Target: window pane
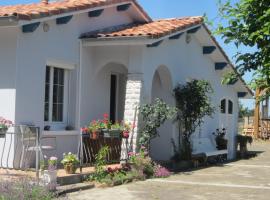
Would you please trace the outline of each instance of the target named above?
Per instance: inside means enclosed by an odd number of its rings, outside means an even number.
[[[63,120],[63,114],[64,96],[64,69],[54,68],[53,94],[53,101],[52,120],[58,122],[62,122]]]
[[[59,104],[55,103],[57,104],[53,104],[53,108],[52,119],[54,122],[62,122],[63,120],[63,104]]]
[[[44,115],[44,121],[49,121],[49,103],[45,103],[45,107],[44,110],[45,108]]]
[[[226,113],[226,99],[223,99],[221,102],[220,109],[221,107],[221,113]]]
[[[228,111],[229,114],[233,114],[233,102],[229,100]]]
[[[46,75],[45,79],[46,83],[45,84],[45,92],[44,107],[44,121],[49,121],[49,105],[50,97],[49,99],[50,89],[50,67],[46,66]]]
[[[64,69],[54,68],[54,84],[63,85],[64,85]]]

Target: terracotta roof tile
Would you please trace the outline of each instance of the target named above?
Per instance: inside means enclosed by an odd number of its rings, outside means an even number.
[[[117,4],[118,3],[133,2],[145,16],[150,21],[152,20],[137,2],[136,0],[62,0],[60,1],[52,1],[47,4],[42,2],[38,3],[27,4],[23,4],[8,6],[0,6],[0,17],[16,17],[20,20],[31,20],[33,19],[65,13],[87,9],[104,6],[109,5]]]
[[[81,38],[95,38],[116,37],[136,37],[140,36],[150,38],[159,38],[166,35],[174,33],[193,26],[203,23],[203,18],[201,17],[186,17],[184,18],[164,19],[142,24],[135,23],[131,24],[108,28],[108,29],[99,30],[83,34],[82,34]]]

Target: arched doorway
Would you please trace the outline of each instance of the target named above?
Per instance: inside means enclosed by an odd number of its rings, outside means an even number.
[[[156,138],[151,141],[150,146],[150,155],[152,159],[162,161],[166,161],[170,159],[172,155],[172,145],[171,140],[173,137],[173,126],[172,122],[168,121],[160,127],[158,131],[160,136]],[[169,69],[165,66],[161,66],[155,71],[152,82],[151,99],[152,103],[156,98],[159,98],[163,100],[167,103],[171,105],[175,104],[174,103],[174,99],[172,93],[173,86],[172,85],[172,80],[171,75]]]
[[[98,119],[102,118],[104,113],[108,113],[112,121],[119,120],[123,120],[124,114],[125,99],[126,89],[126,85],[128,69],[123,65],[115,62],[111,62],[101,67],[95,72],[91,74],[89,72],[87,80],[84,83],[84,96],[82,99],[82,118],[83,124],[88,124],[89,120]]]

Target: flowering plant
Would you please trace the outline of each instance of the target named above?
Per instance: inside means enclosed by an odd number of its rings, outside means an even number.
[[[82,128],[82,132],[84,133],[93,132],[101,130],[119,130],[126,133],[129,133],[131,129],[131,123],[128,123],[124,121],[121,122],[117,121],[114,123],[113,124],[111,120],[109,120],[109,116],[106,112],[104,115],[103,113],[103,119],[100,119],[91,121],[88,127]]]
[[[65,154],[64,152],[63,157],[64,157],[62,161],[61,162],[64,166],[67,165],[75,165],[79,164],[79,161],[76,155],[71,153],[70,151],[68,154]]]
[[[165,178],[170,176],[171,175],[170,171],[166,168],[159,165],[156,165],[154,171],[154,177],[159,178]]]
[[[2,117],[0,117],[0,129],[5,129],[6,131],[9,127],[13,125],[12,121],[6,119]]]
[[[56,157],[50,157],[48,161],[48,170],[52,171],[57,169],[57,164],[58,158]]]

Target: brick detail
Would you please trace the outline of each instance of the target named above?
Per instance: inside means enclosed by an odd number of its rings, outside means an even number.
[[[142,78],[142,74],[129,74],[126,86],[125,108],[124,114],[124,118],[126,122],[130,122],[131,124],[135,125],[134,129],[131,132],[128,141],[124,140],[122,144],[121,156],[121,160],[123,160],[127,159],[127,153],[131,151],[135,152],[137,148],[138,136],[138,106],[140,105],[141,101],[142,89],[143,83]]]

